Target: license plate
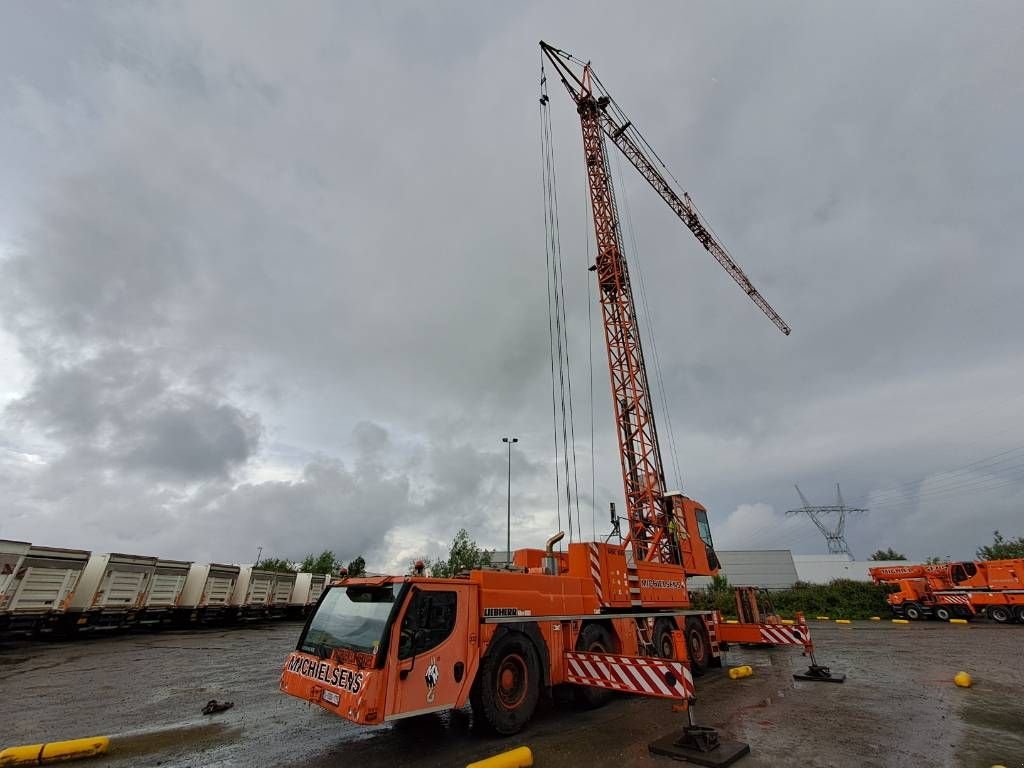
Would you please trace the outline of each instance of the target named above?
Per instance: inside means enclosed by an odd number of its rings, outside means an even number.
[[[340,704],[340,696],[336,693],[328,690],[322,691],[322,699],[327,702],[337,706]]]

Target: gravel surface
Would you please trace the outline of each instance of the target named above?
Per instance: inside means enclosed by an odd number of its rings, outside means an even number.
[[[582,712],[563,702],[544,702],[527,731],[509,740],[477,735],[466,711],[421,718],[390,726],[362,729],[278,692],[277,685],[282,660],[294,646],[301,626],[293,622],[234,629],[123,635],[61,643],[25,643],[0,646],[0,746],[104,734],[121,735],[109,757],[88,762],[92,766],[336,766],[457,766],[520,744],[532,746],[537,766],[607,766],[675,764],[649,755],[646,743],[680,727],[685,716],[673,713],[666,701],[621,697],[599,711]],[[868,623],[813,625],[819,661],[849,675],[844,685],[795,682],[789,676],[807,663],[794,649],[734,650],[728,655],[728,664],[752,663],[755,676],[734,682],[717,670],[698,680],[698,720],[751,745],[752,754],[738,764],[747,768],[854,766],[1024,766],[1024,667],[1021,663],[1024,626]],[[209,699],[234,701],[234,709],[205,718],[199,712]],[[976,682],[972,689],[956,689],[951,679],[958,670],[967,670]]]

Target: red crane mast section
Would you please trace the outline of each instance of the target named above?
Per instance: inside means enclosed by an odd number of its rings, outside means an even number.
[[[570,65],[579,60],[558,49],[541,42],[542,51],[555,68],[577,107],[582,131],[584,155],[597,249],[595,265],[602,316],[629,529],[626,537],[636,560],[680,564],[686,559],[669,531],[678,496],[666,496],[665,477],[634,299],[624,249],[605,137],[613,142],[741,288],[786,336],[790,328],[767,302],[703,222],[687,193],[680,197],[652,160],[640,135],[607,94],[595,95],[595,79],[590,63],[584,63],[578,76]]]

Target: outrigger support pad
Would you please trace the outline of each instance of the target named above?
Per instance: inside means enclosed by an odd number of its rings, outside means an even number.
[[[687,710],[689,723],[680,736],[670,734],[649,744],[649,750],[652,754],[670,757],[674,759],[712,768],[721,768],[732,764],[750,752],[750,747],[745,743],[721,740],[716,729],[712,727],[696,725],[692,705]]]
[[[796,680],[816,682],[825,682],[842,683],[846,680],[846,675],[842,673],[832,673],[829,667],[819,665],[812,663],[808,668],[806,672],[802,674],[796,673],[792,676]]]

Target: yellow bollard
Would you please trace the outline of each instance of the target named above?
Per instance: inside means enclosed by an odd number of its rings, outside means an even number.
[[[753,670],[751,666],[747,665],[743,665],[728,669],[728,676],[732,679],[739,679],[752,676]]]
[[[969,623],[968,620],[964,619],[952,618],[954,619],[950,619],[948,623],[952,624],[956,624],[965,625]]]
[[[837,619],[834,623],[841,624],[847,624],[845,625],[851,624],[851,620],[845,619]]]
[[[881,617],[877,616],[873,616],[869,618],[872,621],[881,621]]]
[[[533,757],[532,752],[529,747],[522,746],[506,752],[468,764],[465,768],[530,768],[533,764]]]
[[[96,737],[7,748],[0,752],[0,768],[10,766],[37,765],[81,759],[97,756],[107,752],[110,740],[107,736]]]
[[[726,620],[726,622],[724,623],[731,624],[737,624],[740,622],[737,620]]]
[[[971,687],[973,683],[971,676],[967,673],[963,671],[959,671],[954,677],[954,682],[958,687],[967,688]]]
[[[781,624],[789,626],[789,625],[793,625],[795,624],[794,620],[788,619],[781,619]]]
[[[892,623],[897,624],[909,624],[909,620],[903,619],[891,619]]]
[[[822,621],[827,621],[831,618],[828,616],[816,616],[816,619]]]

